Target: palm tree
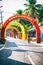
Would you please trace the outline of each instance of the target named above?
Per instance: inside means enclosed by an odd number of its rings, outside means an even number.
[[[25,11],[24,9],[25,14],[29,15],[33,17],[34,17],[35,8],[36,0],[25,0],[29,3],[24,4],[26,7]]]
[[[31,27],[32,29],[32,24],[29,22],[25,20],[21,19],[18,20],[20,24],[21,23],[24,27],[26,32],[27,34],[27,32]],[[23,10],[17,10],[17,12],[16,10],[17,14],[22,14],[23,12]]]
[[[22,14],[23,10],[20,10],[20,9],[16,11],[18,15],[19,14]]]
[[[35,4],[35,12],[36,10],[35,14],[37,20],[38,18],[38,22],[41,23],[43,22],[43,6],[41,4],[37,4],[36,6]]]
[[[29,3],[23,4],[27,7],[26,8],[23,13],[24,13],[33,17],[39,22],[37,23],[42,22],[43,22],[43,6],[40,4],[36,4],[36,0],[25,0]]]

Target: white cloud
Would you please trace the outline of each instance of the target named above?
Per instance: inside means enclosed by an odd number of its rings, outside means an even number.
[[[23,9],[25,9],[24,3],[26,3],[26,0],[3,0],[3,8],[5,12],[16,12],[16,10],[21,9],[25,10]],[[43,0],[37,0],[37,3],[43,4]]]
[[[43,0],[37,0],[37,4],[38,3],[43,5]]]
[[[4,15],[4,20],[5,20],[12,15],[12,13],[15,13],[17,11],[15,10],[22,9],[24,10],[25,8],[24,3],[26,3],[26,0],[3,0],[3,8],[4,12],[10,12],[10,13],[6,13],[8,14],[4,13],[3,17]],[[37,0],[37,3],[43,4],[43,0]]]
[[[27,1],[23,0],[25,1],[21,0],[3,0],[3,4],[4,2],[3,7],[5,12],[6,11],[9,12],[7,11],[12,12],[16,12],[16,10],[20,9],[24,9],[26,7],[22,5]]]

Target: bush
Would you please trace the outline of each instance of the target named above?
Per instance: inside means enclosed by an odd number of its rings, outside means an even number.
[[[0,44],[5,44],[5,41],[7,40],[0,38]]]

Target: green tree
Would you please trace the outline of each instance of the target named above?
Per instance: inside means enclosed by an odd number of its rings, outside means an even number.
[[[38,18],[38,22],[41,23],[43,22],[43,6],[41,4],[37,4],[36,6],[35,4],[35,12],[36,10],[35,14],[37,20]]]
[[[35,18],[38,22],[38,23],[43,22],[43,6],[40,4],[36,4],[36,0],[26,0],[27,2],[28,3],[24,4],[26,6],[26,10],[25,8],[24,13],[27,15],[29,15]]]
[[[25,0],[29,3],[23,4],[26,6],[26,10],[25,8],[24,13],[33,17],[34,17],[35,12],[35,8],[36,0]]]
[[[27,34],[27,32],[31,27],[32,29],[32,24],[29,22],[25,20],[21,19],[18,20],[20,24],[21,23],[24,27],[26,32]],[[17,12],[16,10],[17,14],[22,14],[24,12],[21,10],[17,10]]]
[[[18,15],[19,14],[22,14],[23,10],[20,10],[20,9],[16,11]]]

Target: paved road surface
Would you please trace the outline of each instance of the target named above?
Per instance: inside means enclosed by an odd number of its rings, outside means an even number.
[[[4,49],[1,51],[0,52],[0,65],[18,65],[16,64],[21,65],[43,65],[43,47],[32,44],[30,44],[26,41],[24,41],[16,39],[11,38],[7,38],[6,44]]]

